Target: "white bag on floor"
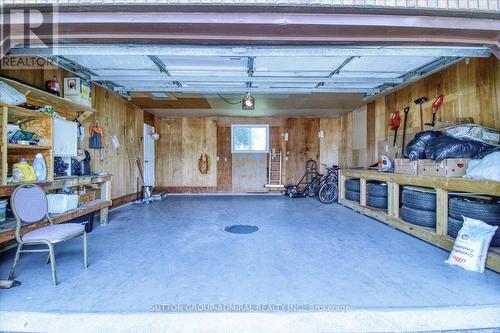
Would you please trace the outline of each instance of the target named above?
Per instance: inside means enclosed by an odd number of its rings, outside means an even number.
[[[454,265],[460,266],[467,270],[479,272],[484,272],[485,264],[487,257],[488,248],[498,226],[494,226],[487,224],[482,221],[470,218],[464,217],[464,223],[457,236],[452,250],[450,254],[449,259],[444,262]]]

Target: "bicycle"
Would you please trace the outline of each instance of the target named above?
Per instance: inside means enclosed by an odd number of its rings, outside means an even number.
[[[327,171],[327,175],[321,180],[321,187],[319,188],[318,195],[320,202],[327,204],[331,203],[338,200],[338,174],[339,166],[333,165],[330,167],[324,164],[321,165],[324,165]]]

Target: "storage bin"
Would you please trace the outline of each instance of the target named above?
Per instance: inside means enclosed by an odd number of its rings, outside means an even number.
[[[69,210],[78,208],[79,196],[75,194],[47,194],[48,205],[48,209],[49,213],[63,213]]]
[[[9,201],[5,200],[0,200],[0,222],[2,222],[6,220],[6,216],[7,202]]]

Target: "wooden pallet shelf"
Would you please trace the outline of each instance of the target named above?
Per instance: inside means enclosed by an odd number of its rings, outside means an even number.
[[[369,170],[355,169],[340,170],[339,185],[340,190],[339,197],[339,203],[358,212],[376,219],[423,240],[449,251],[453,248],[454,239],[448,235],[448,191],[475,193],[494,196],[500,196],[500,182],[455,178],[433,177],[386,173]],[[402,220],[399,215],[400,199],[400,185],[407,185],[432,188],[436,190],[436,229],[417,226]],[[387,211],[366,206],[366,180],[374,180],[387,182],[388,188],[388,207]],[[346,178],[360,178],[360,203],[345,199],[345,182]],[[491,247],[488,253],[486,267],[500,273],[500,247]]]
[[[71,100],[56,96],[44,91],[27,85],[1,76],[0,79],[26,96],[28,103],[41,107],[46,105],[50,105],[60,114],[71,120],[78,120],[80,123],[96,112],[93,108],[73,102]]]
[[[9,143],[7,146],[8,150],[48,150],[52,149],[52,146],[38,145],[29,145],[17,144],[13,144]]]

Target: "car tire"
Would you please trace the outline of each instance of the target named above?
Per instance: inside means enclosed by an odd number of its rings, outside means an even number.
[[[456,219],[462,220],[462,216],[480,220],[491,225],[500,225],[500,202],[496,201],[490,201],[460,197],[449,199],[449,216],[450,216]]]
[[[348,200],[359,202],[360,200],[360,193],[356,191],[345,190],[345,198]]]
[[[345,189],[349,191],[358,192],[360,191],[360,180],[358,179],[346,179],[345,182]]]
[[[409,223],[416,225],[427,227],[436,228],[436,211],[418,209],[406,206],[402,206],[400,212],[401,219]]]
[[[387,189],[388,187],[386,183],[382,183],[370,182],[372,183],[367,183],[367,194],[368,196],[377,197],[387,197],[388,190]]]
[[[436,197],[435,193],[430,192],[426,191],[420,191],[404,187],[401,200],[403,205],[404,206],[415,209],[419,209],[431,211],[436,211]]]
[[[387,197],[377,196],[372,196],[368,195],[367,198],[366,202],[367,206],[378,208],[387,209],[388,204]]]
[[[453,218],[454,217],[449,217],[448,222],[448,235],[454,238],[456,238],[460,229],[462,228],[464,222],[462,220]],[[499,247],[500,245],[500,228],[498,228],[495,233],[490,243],[490,246]]]

